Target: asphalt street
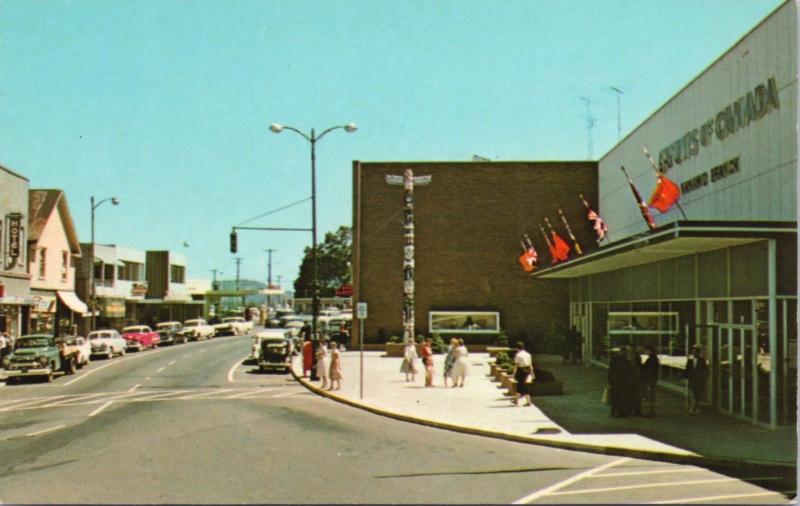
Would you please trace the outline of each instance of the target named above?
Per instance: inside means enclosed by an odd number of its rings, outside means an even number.
[[[540,447],[450,432],[389,419],[327,400],[305,390],[288,375],[255,373],[253,366],[241,363],[250,351],[250,337],[224,337],[141,352],[110,360],[97,360],[73,376],[60,377],[50,384],[35,383],[0,387],[0,500],[4,503],[300,503],[611,503],[630,502],[785,503],[786,497],[757,485],[760,476],[747,482],[701,468]]]

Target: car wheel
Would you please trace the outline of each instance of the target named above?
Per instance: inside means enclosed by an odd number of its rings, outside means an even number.
[[[65,370],[66,374],[71,375],[75,373],[77,368],[77,361],[74,357],[69,359],[65,365]],[[48,382],[52,381],[52,375],[51,373],[51,378]]]
[[[53,375],[54,363],[52,363],[50,372],[45,376],[45,380],[47,383],[51,383],[53,380]]]

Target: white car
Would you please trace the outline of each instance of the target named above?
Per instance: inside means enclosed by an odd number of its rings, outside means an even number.
[[[99,330],[89,333],[88,339],[91,355],[104,355],[109,359],[116,355],[125,355],[127,346],[126,340],[122,338],[118,331],[110,329],[108,330]]]
[[[209,324],[203,319],[191,319],[184,322],[183,329],[177,334],[186,337],[190,340],[211,339],[215,334],[215,327]]]
[[[65,347],[65,355],[69,355],[73,350],[77,351],[76,361],[75,365],[79,368],[89,364],[91,352],[91,346],[89,341],[83,337],[79,336],[65,336],[63,340]]]
[[[229,334],[236,335],[243,335],[253,331],[254,321],[247,321],[242,317],[224,317],[221,323],[213,325],[217,335]]]

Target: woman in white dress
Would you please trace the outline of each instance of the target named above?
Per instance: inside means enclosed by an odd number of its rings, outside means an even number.
[[[413,340],[405,344],[404,353],[404,357],[401,366],[400,371],[406,374],[406,381],[414,381],[417,371],[415,361],[418,357],[415,344]]]
[[[453,379],[453,387],[459,386],[463,388],[465,379],[468,373],[469,366],[468,365],[468,351],[464,343],[463,339],[458,339],[458,346],[455,348],[454,353],[455,361],[453,365],[452,375]]]
[[[317,363],[317,375],[322,381],[321,389],[326,389],[329,385],[329,378],[330,356],[328,352],[327,342],[324,340],[320,340],[316,353]]]

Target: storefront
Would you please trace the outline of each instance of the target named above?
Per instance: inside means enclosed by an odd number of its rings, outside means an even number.
[[[599,209],[614,240],[592,253],[534,274],[535,279],[568,279],[570,290],[570,320],[584,335],[584,358],[593,365],[607,365],[609,353],[623,346],[655,346],[661,363],[660,384],[682,393],[685,388],[684,369],[689,348],[698,344],[711,365],[705,401],[720,411],[761,425],[772,426],[796,422],[797,348],[797,15],[795,2],[786,2],[615,146],[599,162]],[[642,152],[643,147],[658,154],[658,169],[681,189],[678,203],[663,213],[651,208],[656,228],[651,231],[643,218],[620,167],[625,166],[639,192],[646,194],[656,186],[656,172]]]
[[[29,332],[30,306],[32,302],[30,292],[30,276],[27,269],[27,227],[29,183],[28,179],[0,165],[0,333],[7,333],[14,338]]]

